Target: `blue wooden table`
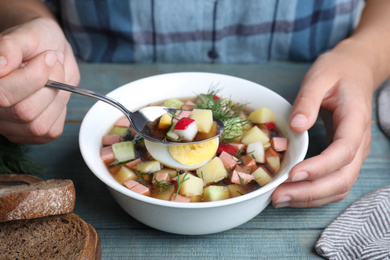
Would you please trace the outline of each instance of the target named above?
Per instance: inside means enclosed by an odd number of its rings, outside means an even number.
[[[273,259],[314,259],[319,258],[313,247],[325,227],[355,201],[373,190],[390,184],[390,141],[381,133],[376,120],[376,107],[374,103],[372,121],[372,142],[370,155],[364,163],[359,178],[347,198],[342,201],[316,208],[301,209],[287,208],[275,209],[271,205],[251,221],[236,228],[222,233],[202,236],[186,236],[170,234],[155,230],[144,225],[132,218],[118,206],[105,187],[89,170],[83,161],[78,147],[78,134],[81,122],[85,114],[96,101],[79,95],[72,95],[68,108],[68,113],[64,133],[59,139],[45,145],[31,146],[30,155],[42,168],[42,179],[67,178],[74,180],[77,197],[75,212],[97,229],[101,239],[103,259]],[[80,64],[82,78],[80,86],[89,89],[93,89],[102,93],[106,93],[126,83],[145,77],[165,73],[188,71],[213,72],[231,75],[247,79],[268,87],[293,102],[303,77],[310,64],[270,63],[257,65],[202,65],[168,64],[138,65]],[[325,148],[325,132],[321,118],[309,132],[310,142],[308,156],[316,155]]]

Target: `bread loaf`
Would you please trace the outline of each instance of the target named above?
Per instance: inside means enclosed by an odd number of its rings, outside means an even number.
[[[96,230],[90,225],[84,221],[76,214],[70,213],[68,214],[51,216],[27,220],[20,220],[0,223],[0,259],[79,259],[101,259],[101,254],[100,241]]]
[[[73,212],[76,197],[73,182],[70,180],[53,180],[43,181],[33,180],[33,178],[26,178],[22,180],[28,184],[16,185],[0,188],[0,222],[15,220],[37,218],[52,215],[64,214]],[[10,176],[11,179],[15,180],[18,178]]]

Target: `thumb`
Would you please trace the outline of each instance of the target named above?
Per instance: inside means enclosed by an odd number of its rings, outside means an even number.
[[[21,65],[23,61],[23,51],[20,43],[18,42],[17,38],[10,35],[8,35],[0,37],[0,78],[19,68],[20,68]]]
[[[335,84],[333,81],[333,77],[321,76],[325,74],[323,74],[316,68],[319,67],[314,65],[307,73],[304,78],[299,91],[293,105],[290,117],[290,127],[293,131],[298,132],[303,132],[307,130],[313,126],[318,116],[321,105],[329,88]]]

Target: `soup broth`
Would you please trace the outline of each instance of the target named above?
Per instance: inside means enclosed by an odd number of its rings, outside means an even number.
[[[209,122],[210,113],[224,123],[225,131],[219,138],[219,142],[215,144],[205,144],[194,147],[180,147],[180,155],[191,161],[192,155],[198,159],[208,153],[207,148],[215,146],[216,152],[212,154],[205,164],[194,170],[189,170],[170,168],[153,158],[145,146],[144,140],[132,130],[129,122],[125,117],[118,120],[108,133],[102,139],[101,157],[111,175],[122,185],[133,191],[143,195],[165,200],[180,202],[205,202],[228,199],[246,194],[258,189],[270,182],[279,171],[289,142],[281,133],[275,123],[275,116],[272,111],[264,107],[251,111],[246,106],[218,96],[216,91],[210,91],[205,94],[201,94],[194,100],[168,100],[161,103],[163,105],[188,110],[187,114],[182,117],[173,115],[167,116],[168,120],[162,122],[164,116],[153,122],[149,127],[150,133],[162,139],[167,138],[167,133],[171,130],[175,134],[175,126],[183,117],[195,127],[196,134],[193,140],[204,140],[216,135],[219,130],[214,122]],[[183,136],[187,137],[184,128],[183,132],[177,131],[180,140],[180,134],[184,132]]]

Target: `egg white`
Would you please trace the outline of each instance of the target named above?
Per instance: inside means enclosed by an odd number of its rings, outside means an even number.
[[[188,166],[182,164],[177,161],[171,156],[167,145],[161,143],[153,142],[144,139],[146,148],[150,154],[154,159],[158,161],[165,166],[170,168],[190,171],[195,170],[206,164],[208,162],[214,157],[212,156],[203,162],[197,165]],[[219,143],[219,138],[216,138],[218,143]]]

